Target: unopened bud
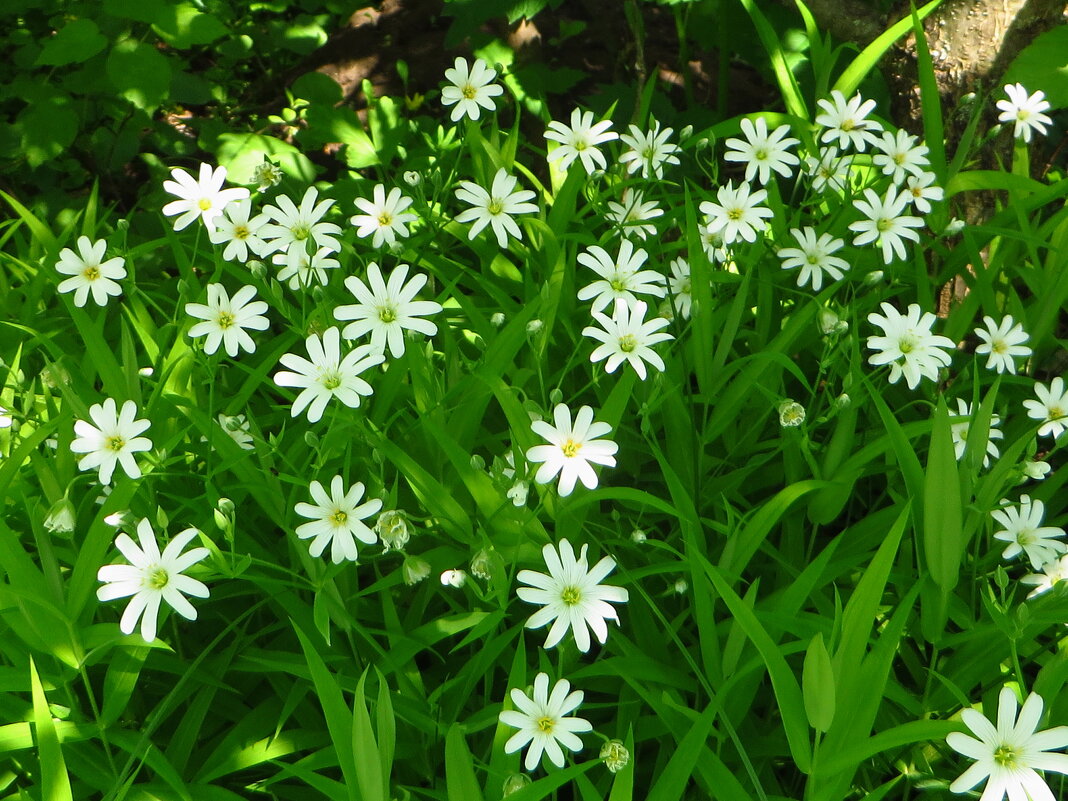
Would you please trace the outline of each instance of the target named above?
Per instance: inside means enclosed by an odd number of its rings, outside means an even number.
[[[541,332],[544,326],[543,320],[538,319],[533,319],[527,323],[526,328],[527,335],[534,336]]]
[[[450,586],[456,588],[462,588],[466,582],[467,575],[463,570],[457,569],[451,569],[443,572],[439,578],[443,586]]]
[[[522,507],[526,506],[528,497],[529,489],[528,485],[526,481],[518,480],[507,492],[507,496],[512,502],[515,507]]]
[[[254,259],[247,262],[246,266],[254,277],[259,280],[263,280],[268,274],[266,266],[262,261]]]
[[[411,531],[406,517],[401,510],[389,510],[380,514],[375,526],[375,530],[386,551],[403,549],[410,539]]]
[[[489,581],[492,577],[492,562],[490,553],[485,549],[481,549],[472,559],[470,565],[470,573],[476,577],[485,581]]]
[[[505,314],[499,311],[492,314],[490,320],[491,325],[495,328],[500,328],[504,323],[506,319]]]
[[[402,176],[405,183],[412,187],[419,186],[422,182],[422,177],[417,171],[405,171]]]
[[[640,528],[635,528],[631,534],[631,539],[634,543],[641,544],[646,542],[648,538],[646,533]]]
[[[75,508],[72,503],[67,497],[63,497],[50,508],[44,520],[45,528],[54,533],[65,534],[73,531],[76,520]]]
[[[604,762],[610,772],[616,773],[625,768],[629,761],[630,755],[628,750],[621,741],[617,739],[607,741],[602,747],[599,756]]]
[[[409,556],[404,561],[402,565],[402,575],[406,585],[412,586],[424,580],[430,575],[431,569],[430,564],[421,558]]]
[[[555,388],[550,391],[549,396],[550,403],[555,407],[557,405],[563,402],[563,392],[559,388]]]
[[[521,790],[532,783],[532,779],[528,775],[516,773],[507,777],[503,784],[503,796],[506,797]]]

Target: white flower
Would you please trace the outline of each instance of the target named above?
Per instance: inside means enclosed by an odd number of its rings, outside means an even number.
[[[314,333],[306,339],[306,347],[311,360],[290,353],[284,354],[279,361],[294,372],[280,371],[274,375],[274,382],[280,386],[302,388],[293,405],[290,416],[296,417],[307,407],[309,421],[313,423],[321,419],[327,404],[334,396],[348,407],[358,407],[362,396],[372,395],[372,386],[358,376],[365,370],[384,361],[384,354],[369,345],[359,345],[342,358],[340,347],[340,330],[333,326],[320,337]]]
[[[277,205],[267,205],[263,212],[273,221],[260,228],[261,236],[267,243],[266,254],[284,250],[289,256],[291,264],[296,254],[307,254],[309,243],[317,250],[326,249],[330,252],[340,252],[340,244],[336,237],[341,234],[341,228],[336,224],[322,221],[334,201],[330,199],[318,200],[318,190],[314,187],[308,187],[298,208],[288,196],[282,195],[277,198]]]
[[[1036,481],[1042,480],[1050,473],[1052,468],[1048,462],[1031,458],[1026,458],[1022,465],[1023,478],[1017,483],[1023,483],[1029,478]]]
[[[930,212],[932,207],[930,201],[941,201],[944,197],[944,190],[940,187],[932,184],[936,178],[935,174],[930,172],[923,172],[916,176],[907,177],[905,193],[907,198],[922,215]],[[950,226],[946,225],[945,234],[950,235]]]
[[[723,236],[721,232],[713,229],[707,225],[699,226],[701,237],[702,248],[708,260],[714,264],[721,264],[729,261],[731,254],[730,249],[725,245]]]
[[[662,178],[665,164],[680,164],[679,160],[675,153],[679,152],[679,147],[667,141],[673,132],[672,128],[660,129],[660,123],[654,120],[652,129],[646,133],[634,125],[629,125],[629,133],[620,136],[620,140],[630,148],[620,156],[619,161],[627,166],[628,175],[640,170],[643,178],[647,179],[651,177]]]
[[[787,399],[778,405],[778,411],[780,426],[784,428],[798,427],[806,420],[806,410],[801,404],[791,399]]]
[[[1040,500],[1033,500],[1027,495],[1020,495],[1020,506],[1014,506],[1007,500],[1002,501],[1002,507],[991,512],[992,517],[1005,528],[994,532],[994,539],[1010,543],[1001,555],[1005,559],[1010,559],[1024,552],[1035,569],[1039,569],[1043,565],[1068,551],[1068,545],[1056,539],[1065,536],[1065,531],[1057,527],[1043,527],[1044,505]]]
[[[878,153],[873,154],[872,161],[875,166],[881,168],[884,175],[890,176],[893,184],[900,184],[908,175],[920,176],[929,165],[927,154],[929,150],[925,144],[917,144],[917,138],[903,130],[898,130],[896,135],[888,131],[884,131],[881,139],[876,139],[874,143]]]
[[[357,236],[364,238],[372,235],[372,247],[378,248],[385,244],[394,245],[398,237],[408,237],[407,225],[418,220],[418,216],[406,210],[411,206],[413,199],[402,195],[400,188],[392,188],[387,197],[384,185],[378,183],[373,190],[373,199],[357,198],[354,203],[365,214],[352,216],[349,221],[357,228]]]
[[[155,639],[160,604],[164,601],[187,620],[196,620],[197,612],[184,595],[202,598],[209,598],[209,589],[200,581],[184,575],[184,571],[210,554],[207,547],[196,547],[183,554],[182,550],[201,532],[194,528],[187,528],[172,539],[161,554],[151,525],[146,518],[138,522],[137,531],[140,547],[125,533],[119,533],[114,543],[130,565],[105,565],[98,570],[98,580],[106,583],[96,591],[101,602],[132,596],[120,620],[120,630],[127,635],[132,633],[139,619],[141,635],[147,643]]]
[[[741,121],[741,129],[745,139],[729,138],[725,143],[728,149],[724,156],[725,161],[746,163],[745,181],[750,182],[757,175],[760,184],[767,184],[772,170],[786,178],[790,178],[793,172],[791,167],[799,164],[799,158],[786,149],[799,143],[798,139],[788,136],[791,127],[782,124],[769,134],[765,120],[759,117],[755,121],[745,117]]]
[[[472,208],[463,211],[455,218],[458,223],[473,222],[469,234],[469,239],[474,239],[487,225],[491,225],[501,249],[506,247],[508,233],[518,240],[522,240],[522,232],[510,215],[538,212],[537,204],[528,202],[536,196],[531,190],[515,190],[518,180],[513,176],[509,176],[504,168],[500,168],[495,175],[489,192],[471,181],[462,181],[455,194],[459,200],[471,204]]]
[[[544,135],[546,139],[559,143],[557,147],[548,154],[548,162],[559,161],[558,168],[565,172],[575,159],[579,157],[586,172],[591,175],[598,167],[603,170],[607,168],[606,158],[596,146],[618,138],[618,133],[609,130],[612,125],[611,120],[604,120],[594,123],[594,113],[576,108],[572,111],[570,127],[561,122],[551,121]]]
[[[209,284],[207,288],[208,304],[187,303],[185,307],[186,314],[204,321],[192,326],[188,332],[190,337],[206,336],[204,348],[206,354],[215,354],[221,342],[230,358],[236,357],[241,349],[253,354],[256,345],[245,329],[262,331],[269,327],[269,320],[261,315],[269,309],[265,301],[252,301],[256,294],[256,288],[248,284],[239,289],[231,300],[222,284]]]
[[[280,167],[264,158],[263,162],[255,167],[253,171],[252,180],[257,186],[258,192],[263,193],[268,189],[279,184],[283,178],[283,173]]]
[[[687,261],[682,258],[676,258],[670,263],[671,275],[668,279],[668,285],[674,306],[680,316],[686,319],[690,319],[692,308],[692,293],[691,270]]]
[[[875,136],[883,129],[877,121],[867,119],[867,115],[875,108],[875,100],[864,100],[859,93],[847,101],[840,90],[832,90],[831,100],[823,99],[818,100],[817,104],[822,111],[815,119],[815,124],[826,128],[819,139],[824,144],[835,142],[838,147],[845,148],[851,146],[859,152],[863,152],[869,143],[873,144],[877,141]]]
[[[570,495],[578,479],[589,489],[596,489],[598,478],[590,463],[614,467],[618,446],[614,441],[598,438],[611,432],[611,426],[604,422],[594,422],[593,410],[588,406],[581,406],[572,425],[572,415],[568,406],[560,402],[554,409],[555,426],[539,419],[531,424],[532,431],[552,444],[534,446],[527,451],[526,458],[531,463],[542,463],[535,476],[535,482],[542,484],[548,483],[559,473],[559,493],[563,496]]]
[[[223,215],[216,219],[214,227],[209,229],[209,239],[215,245],[227,243],[223,253],[224,260],[246,262],[249,257],[249,251],[258,256],[266,255],[268,247],[258,233],[268,222],[268,215],[261,213],[250,219],[252,204],[250,199],[243,199],[227,206]]]
[[[526,627],[534,629],[553,623],[543,646],[548,649],[556,646],[570,629],[581,652],[588,653],[591,644],[590,630],[602,645],[607,641],[608,629],[606,621],[611,620],[619,624],[615,608],[609,604],[628,602],[629,596],[628,589],[599,583],[617,567],[613,558],[605,556],[590,570],[587,560],[588,545],[584,544],[577,560],[572,546],[567,539],[562,539],[558,549],[551,544],[545,545],[542,551],[549,575],[531,570],[520,570],[517,576],[518,581],[529,586],[518,588],[516,592],[520,600],[543,606],[527,620]]]
[[[950,425],[951,436],[954,447],[955,454],[957,461],[962,460],[966,447],[973,414],[971,405],[961,398],[956,398],[957,417],[966,418]],[[995,414],[990,418],[986,450],[988,454],[984,457],[983,468],[989,467],[991,457],[997,458],[1000,453],[995,441],[1004,437],[1004,433],[996,427],[1000,425],[1000,417]]]
[[[436,301],[418,301],[413,299],[427,281],[426,274],[416,274],[405,284],[409,267],[405,264],[399,265],[390,275],[388,282],[384,281],[378,265],[372,261],[367,270],[368,285],[353,275],[346,278],[345,284],[359,304],[340,306],[334,310],[334,316],[338,321],[355,320],[342,330],[342,336],[351,340],[371,333],[371,346],[383,352],[387,345],[393,358],[400,358],[404,352],[404,330],[413,330],[430,337],[437,333],[437,325],[419,317],[441,312],[444,308]]]
[[[382,508],[382,500],[374,499],[359,504],[365,490],[363,483],[357,482],[346,491],[343,478],[339,475],[332,477],[329,496],[320,482],[313,480],[308,487],[314,503],[300,502],[293,507],[297,514],[312,521],[297,526],[296,533],[300,539],[313,539],[308,552],[313,557],[319,557],[330,544],[333,564],[339,564],[343,561],[356,561],[358,554],[355,539],[370,546],[377,542],[379,536],[362,521]]]
[[[473,120],[478,120],[482,107],[491,112],[495,110],[495,102],[492,98],[501,95],[504,90],[500,85],[492,83],[497,73],[480,58],[476,58],[470,68],[465,58],[457,57],[452,68],[445,70],[445,78],[450,84],[441,89],[441,99],[443,106],[455,105],[450,114],[452,122],[457,122],[466,114]]]
[[[590,326],[583,329],[582,334],[603,343],[592,351],[590,359],[593,364],[607,358],[605,370],[610,373],[614,372],[624,361],[628,362],[642,380],[646,378],[646,361],[662,372],[665,368],[663,360],[650,346],[674,338],[673,335],[659,331],[671,322],[665,318],[655,317],[648,321],[643,320],[648,305],[641,301],[628,301],[619,297],[614,303],[613,314],[611,318],[599,312],[592,312],[593,316],[602,328]]]
[[[293,290],[308,289],[315,280],[325,286],[328,282],[327,269],[339,269],[339,260],[329,257],[334,251],[327,247],[322,247],[313,255],[300,248],[290,248],[286,252],[274,254],[271,262],[282,267],[278,273],[278,280],[286,283]]]
[[[583,746],[577,733],[592,731],[592,725],[585,719],[567,715],[581,705],[584,695],[582,691],[571,692],[571,684],[566,680],[559,680],[549,693],[549,679],[547,673],[539,673],[533,681],[533,699],[517,688],[511,690],[510,697],[516,710],[503,710],[498,717],[503,724],[520,729],[505,744],[505,753],[514,753],[529,744],[524,763],[526,770],[534,771],[545,753],[556,767],[564,767],[564,756],[561,745],[577,753]]]
[[[440,581],[442,585],[452,587],[457,589],[461,588],[466,584],[467,574],[463,569],[450,569],[443,572],[440,577]]]
[[[996,726],[976,709],[968,708],[962,710],[961,719],[975,737],[959,732],[951,732],[946,739],[948,745],[963,755],[976,761],[949,786],[954,793],[964,793],[988,779],[980,801],[1002,801],[1007,794],[1010,801],[1055,801],[1055,797],[1036,769],[1068,774],[1068,755],[1050,752],[1068,745],[1068,727],[1060,726],[1042,731],[1036,731],[1043,713],[1043,700],[1037,693],[1030,693],[1017,719],[1018,702],[1012,689],[1006,686],[1000,691]]]
[[[826,233],[817,236],[814,229],[807,227],[803,229],[791,229],[791,233],[800,247],[795,248],[783,248],[778,251],[778,255],[782,261],[782,269],[801,268],[797,278],[797,286],[802,287],[811,282],[813,291],[819,291],[822,286],[824,272],[834,280],[839,280],[850,267],[849,263],[843,259],[832,255],[844,246],[845,242]]]
[[[811,156],[806,157],[805,163],[808,174],[812,176],[812,188],[817,192],[823,192],[828,188],[838,192],[844,192],[850,181],[850,159],[844,156],[839,156],[838,148],[830,147],[821,150],[818,158]]]
[[[954,343],[946,337],[930,333],[936,317],[931,312],[923,313],[917,304],[910,304],[904,316],[887,302],[881,302],[884,314],[870,313],[867,318],[869,322],[883,330],[883,336],[870,336],[867,340],[867,347],[878,352],[868,357],[868,363],[875,365],[890,364],[889,383],[895,383],[904,375],[909,388],[914,390],[923,376],[937,382],[939,368],[950,364],[951,356],[942,348],[954,348]]]
[[[1022,324],[1016,323],[1012,316],[1005,316],[998,325],[991,316],[984,316],[983,321],[986,329],[975,328],[974,332],[983,342],[975,348],[976,355],[990,354],[986,364],[986,369],[994,369],[999,373],[1007,372],[1015,374],[1016,368],[1014,357],[1029,357],[1033,351],[1022,343],[1028,342],[1029,336],[1024,330]]]
[[[171,173],[173,180],[163,181],[163,190],[180,198],[163,206],[162,213],[166,216],[179,215],[173,224],[174,230],[182,230],[199,217],[209,231],[213,230],[215,221],[222,213],[228,203],[248,198],[250,193],[246,188],[238,187],[222,189],[226,176],[226,169],[220,165],[213,171],[207,163],[200,163],[198,180],[181,168],[172,168]]]
[[[61,274],[71,276],[60,283],[57,288],[60,293],[74,292],[73,303],[79,307],[84,307],[91,291],[95,303],[100,306],[106,305],[110,296],[118,296],[123,292],[116,279],[125,278],[127,274],[122,257],[116,257],[103,261],[107,246],[106,240],[91,241],[87,236],[80,236],[77,241],[78,254],[69,248],[63,248],[60,252],[56,270]]]
[[[740,239],[750,242],[756,241],[757,231],[764,228],[764,219],[774,216],[771,209],[758,205],[767,199],[767,191],[761,188],[751,193],[748,183],[742,182],[736,190],[730,180],[727,185],[719,187],[717,191],[717,203],[709,201],[702,202],[699,207],[701,212],[705,215],[709,232],[721,234],[725,244],[729,245]]]
[[[911,195],[907,192],[898,194],[896,189],[889,187],[886,194],[882,200],[872,189],[865,189],[865,200],[854,200],[854,205],[867,219],[851,223],[848,228],[858,233],[852,244],[859,246],[878,241],[882,249],[884,263],[889,264],[893,259],[894,252],[900,260],[906,258],[906,250],[902,238],[918,242],[920,237],[914,228],[922,227],[923,219],[902,214]]]
[[[1022,584],[1034,586],[1033,590],[1028,594],[1027,598],[1033,598],[1046,592],[1062,581],[1068,580],[1068,553],[1058,559],[1053,560],[1043,565],[1040,573],[1024,575],[1020,580]]]
[[[1068,426],[1068,393],[1065,389],[1064,379],[1058,376],[1052,379],[1048,388],[1040,382],[1036,382],[1034,390],[1038,400],[1027,399],[1022,402],[1027,411],[1028,417],[1043,422],[1037,432],[1040,437],[1048,435],[1058,438]]]
[[[229,437],[243,450],[254,450],[253,438],[250,432],[250,424],[244,413],[232,417],[221,412],[218,416],[218,424]]]
[[[628,189],[623,191],[622,204],[611,201],[607,202],[608,210],[605,214],[605,218],[616,225],[616,232],[622,232],[623,236],[635,235],[643,241],[648,235],[656,236],[657,232],[656,226],[648,221],[662,216],[664,212],[658,205],[656,201],[645,201],[643,191]]]
[[[1029,143],[1033,133],[1044,136],[1046,127],[1053,122],[1044,112],[1051,108],[1042,91],[1037,91],[1029,96],[1026,89],[1019,83],[1012,85],[1006,85],[1004,89],[1010,100],[998,100],[996,106],[1002,112],[998,117],[999,122],[1014,122],[1014,137]]]
[[[124,401],[121,411],[117,411],[116,402],[108,397],[102,404],[93,404],[89,410],[89,415],[95,425],[77,419],[73,425],[77,438],[71,442],[71,452],[85,454],[78,463],[79,470],[99,469],[99,480],[101,484],[109,484],[117,463],[130,478],[138,478],[142,475],[133,453],[150,450],[153,443],[146,437],[139,436],[149,428],[150,421],[136,418],[137,411],[136,404],[131,400]]]
[[[582,301],[593,299],[592,311],[600,311],[612,301],[621,297],[631,302],[636,300],[635,293],[664,297],[667,291],[662,285],[665,277],[654,270],[641,270],[648,256],[644,249],[635,250],[633,244],[625,239],[621,241],[619,253],[614,261],[601,246],[592,246],[577,256],[578,262],[596,272],[602,279],[582,287],[577,294],[577,298]]]

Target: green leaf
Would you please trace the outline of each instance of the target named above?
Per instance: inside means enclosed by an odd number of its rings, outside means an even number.
[[[55,158],[65,151],[75,140],[79,127],[79,118],[66,97],[56,96],[29,104],[19,115],[18,124],[22,131],[21,144],[22,151],[31,167],[36,167]]]
[[[883,56],[896,41],[910,31],[913,25],[913,18],[910,14],[894,24],[865,48],[842,73],[832,88],[840,91],[848,98],[853,94],[865,78],[876,66]],[[943,0],[933,0],[915,12],[919,20],[923,20],[941,4]]]
[[[363,801],[389,801],[390,796],[386,792],[388,785],[388,777],[383,776],[377,740],[373,731],[369,712],[367,708],[364,688],[368,670],[364,670],[357,684],[353,707],[352,730],[352,744],[360,792]]]
[[[1001,84],[1021,83],[1030,93],[1041,89],[1054,110],[1068,106],[1068,26],[1061,25],[1039,36],[1019,53],[1006,72]]]
[[[952,440],[949,416],[944,397],[940,395],[935,411],[925,479],[923,541],[928,570],[937,585],[946,593],[957,585],[961,558],[963,554],[962,513],[960,493],[960,478]]]
[[[750,16],[768,56],[788,113],[806,119],[810,117],[796,79],[788,66],[782,46],[774,29],[754,0],[739,0]]]
[[[333,143],[340,143],[347,146],[344,155],[346,163],[354,170],[377,164],[379,160],[371,139],[363,129],[358,118],[353,110],[347,107],[334,107],[314,105],[308,108],[306,116],[308,127],[300,136],[301,140],[307,144],[313,143],[318,146]]]
[[[62,66],[84,62],[104,49],[109,41],[101,34],[96,23],[89,19],[80,18],[70,21],[51,38],[45,42],[35,62],[36,66]]]
[[[317,170],[310,160],[294,146],[274,137],[250,133],[241,134],[227,133],[219,136],[216,147],[216,160],[219,165],[226,167],[228,180],[235,184],[250,184],[253,180],[253,172],[266,158],[277,163],[278,167],[290,177],[304,184],[310,184],[315,178]]]
[[[57,731],[32,655],[30,661],[30,672],[33,706],[33,716],[40,762],[41,794],[43,801],[73,801],[73,796]]]
[[[829,730],[834,717],[836,704],[834,675],[830,658],[821,633],[817,633],[811,640],[807,649],[803,667],[802,686],[806,714],[810,723],[815,730],[825,732]]]
[[[157,22],[153,26],[153,30],[172,47],[182,50],[198,45],[207,45],[228,34],[229,30],[217,17],[200,11],[190,4],[182,3],[167,8],[166,13],[157,15]]]
[[[142,109],[151,110],[158,106],[166,96],[170,87],[171,75],[170,62],[155,47],[129,39],[114,44],[107,61],[107,74],[117,92],[132,104]]]
[[[448,730],[445,743],[445,761],[446,785],[448,801],[482,801],[483,795],[475,776],[472,758],[464,737],[462,725],[455,723]]]

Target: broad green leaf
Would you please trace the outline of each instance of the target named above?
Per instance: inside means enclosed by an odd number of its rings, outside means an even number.
[[[949,416],[944,397],[940,396],[934,414],[925,480],[923,541],[928,570],[937,585],[945,592],[952,590],[957,584],[964,543],[963,539],[959,473],[952,440]]]
[[[153,46],[130,39],[124,39],[113,46],[107,61],[107,74],[117,93],[139,108],[149,110],[156,108],[166,96],[170,86],[171,74],[170,61]]]
[[[835,682],[830,656],[824,643],[822,633],[818,633],[811,639],[807,649],[803,667],[802,684],[806,714],[810,724],[816,731],[825,732],[830,729],[836,711]]]
[[[1042,90],[1054,110],[1068,106],[1068,27],[1062,24],[1037,37],[1020,52],[1009,67],[999,85],[1021,83],[1030,92]],[[998,98],[1004,97],[999,91]]]
[[[30,674],[32,694],[34,727],[36,734],[40,767],[42,801],[73,801],[73,796],[64,758],[56,728],[32,655],[30,661]]]
[[[55,96],[29,104],[18,116],[18,126],[21,130],[21,149],[31,167],[37,167],[63,153],[74,141],[78,133],[80,120],[69,99],[63,96]]]
[[[104,49],[109,41],[100,32],[95,22],[87,18],[77,18],[67,23],[52,37],[45,42],[35,62],[39,66],[62,66],[84,62]]]
[[[448,801],[482,801],[483,795],[475,776],[472,757],[465,740],[462,726],[458,723],[453,723],[447,733],[445,743],[445,762],[446,786]]]
[[[216,151],[218,165],[226,167],[228,181],[235,184],[250,184],[253,180],[253,172],[265,159],[273,161],[290,177],[303,184],[310,184],[315,178],[317,170],[310,160],[294,146],[274,137],[250,133],[240,134],[229,133],[219,136]]]

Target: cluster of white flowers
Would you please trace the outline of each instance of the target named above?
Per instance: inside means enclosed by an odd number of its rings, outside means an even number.
[[[772,243],[782,270],[796,271],[796,286],[831,295],[860,260],[905,261],[930,212],[944,200],[925,145],[907,132],[887,130],[873,116],[875,101],[834,91],[817,105],[815,148],[805,146],[786,123],[770,129],[767,114],[740,119],[740,136],[726,138],[724,160],[745,168],[698,202],[700,230],[693,233],[709,263],[738,271],[744,249]],[[588,361],[608,373],[631,370],[643,381],[668,367],[664,357],[700,309],[694,302],[691,263],[681,255],[670,262],[670,276],[656,268],[643,247],[665,235],[669,217],[656,185],[685,153],[658,120],[617,135],[611,120],[575,108],[568,124],[552,120],[544,133],[554,182],[574,168],[591,185],[603,179],[612,192],[601,208],[608,232],[597,242],[583,241],[574,261],[597,276],[574,291],[577,301],[589,304],[580,336],[592,340]],[[297,390],[289,414],[315,424],[373,396],[375,374],[404,367],[408,341],[439,334],[432,319],[457,299],[419,299],[433,278],[403,263],[386,272],[373,260],[363,276],[345,275],[343,284],[356,302],[324,310],[340,325],[322,326],[318,317],[297,330],[307,356],[284,352],[272,380],[277,387]],[[335,201],[308,186],[299,199],[280,193],[257,210],[247,188],[225,188],[226,169],[202,164],[197,178],[177,167],[162,187],[177,198],[161,208],[177,232],[200,220],[224,262],[268,259],[278,267],[277,280],[300,294],[340,276],[343,228],[330,218]],[[380,182],[355,201],[354,235],[385,257],[405,254],[404,240],[431,222],[421,211],[473,242],[489,229],[478,248],[525,249],[524,233],[537,242],[541,211],[538,193],[519,184],[531,172],[499,158],[475,180],[456,180],[446,194],[465,206],[453,215]],[[577,551],[567,537],[541,548],[547,572],[519,570],[517,597],[540,608],[525,621],[528,629],[548,628],[543,648],[557,647],[569,633],[581,654],[606,643],[617,605],[629,601],[628,589],[600,583],[618,566],[610,555],[589,566],[587,543]],[[978,740],[956,732],[947,742],[977,762],[951,785],[958,792],[988,779],[986,797],[1052,797],[1035,768],[1068,773],[1068,757],[1047,753],[1068,744],[1065,727],[1035,734],[1043,702],[1032,694],[1016,721],[1016,697],[1007,689],[1001,693],[997,728],[970,708],[961,717]],[[554,502],[599,486],[598,470],[617,466],[613,427],[586,404],[573,408],[553,397],[552,422],[535,418],[529,429],[544,442],[498,459],[496,476],[508,478],[507,498],[517,507],[527,506],[529,484],[556,485]],[[130,597],[119,629],[155,639],[162,601],[189,620],[198,614],[185,596],[208,598],[207,586],[184,573],[210,554],[205,546],[182,552],[201,532],[187,527],[161,551],[148,520],[137,524],[138,545],[124,532],[114,542],[129,564],[101,567],[100,601]],[[306,521],[290,529],[316,559],[328,552],[334,565],[358,560],[360,543],[403,552],[411,533],[404,513],[389,508],[364,485],[334,474],[326,485],[312,479],[291,512]],[[519,730],[504,744],[507,754],[527,748],[523,766],[533,772],[544,759],[562,768],[565,750],[578,751],[592,723],[573,715],[585,698],[568,680],[537,672],[529,693],[514,687],[498,720]],[[924,379],[938,383],[961,346],[934,331],[936,315],[911,302],[903,313],[886,300],[866,320],[882,333],[866,337],[868,365],[889,367],[888,382],[916,390]],[[79,470],[96,470],[100,484],[110,485],[118,466],[130,480],[143,475],[135,455],[154,447],[134,400],[104,399],[73,424]],[[257,351],[251,333],[270,330],[270,304],[248,283],[232,292],[215,279],[203,287],[207,303],[185,303],[186,332],[211,357],[222,348],[230,359]],[[1068,576],[1068,549],[1063,528],[1043,526],[1044,503],[1024,495],[991,511],[1005,560],[1024,555],[1034,572],[1022,580],[1040,593]],[[83,236],[59,254],[60,292],[74,292],[73,303],[106,305],[127,275],[123,256],[105,260],[108,242]],[[455,122],[476,123],[504,92],[494,68],[457,57],[440,96]],[[853,239],[849,245],[819,224],[791,226],[780,219],[777,180],[794,180],[814,197],[838,195]],[[1011,316],[984,317],[975,351],[990,371],[1013,374],[1032,353],[1027,332]],[[1037,383],[1024,406],[1040,437],[1060,438],[1068,426],[1068,392],[1061,376]],[[1016,85],[997,106],[1025,143],[1044,131],[1049,103]],[[958,397],[951,432],[956,458],[963,459],[978,411]],[[256,447],[246,415],[219,415],[218,423],[242,450]],[[775,405],[782,428],[805,430],[805,407],[789,398]],[[983,465],[1000,456],[1001,416],[989,414]],[[406,555],[402,574],[409,584],[430,575],[430,564]],[[464,592],[469,572],[453,568],[440,573],[442,585]],[[490,554],[484,550],[471,565],[470,576],[485,581],[493,575]],[[258,177],[260,193],[277,184],[276,175]],[[1038,479],[1047,472],[1030,460],[1026,475]],[[627,763],[620,746],[609,751],[614,765]],[[849,329],[836,315],[826,336]],[[620,150],[612,166],[605,147],[618,140]],[[532,336],[550,327],[534,320],[526,327]],[[821,294],[821,308],[841,308]],[[496,311],[491,324],[499,329],[505,316]]]

